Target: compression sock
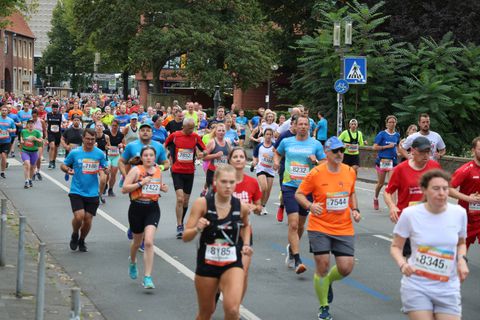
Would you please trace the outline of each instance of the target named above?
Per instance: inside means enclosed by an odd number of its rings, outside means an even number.
[[[329,282],[332,283],[335,281],[336,281],[340,280],[344,278],[339,272],[337,266],[338,265],[336,265],[332,267],[327,275],[328,279],[329,277]]]
[[[320,306],[328,306],[328,293],[330,282],[328,275],[324,277],[321,277],[315,273],[314,276],[314,287]]]
[[[301,261],[299,253],[295,254],[293,254],[294,260],[295,260],[295,264],[298,264],[303,262]]]
[[[182,221],[182,225],[184,224],[184,220],[188,209],[188,207],[183,207]]]

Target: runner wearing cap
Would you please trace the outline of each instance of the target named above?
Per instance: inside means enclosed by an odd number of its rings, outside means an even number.
[[[332,283],[342,279],[352,272],[354,264],[354,231],[352,218],[358,223],[361,217],[355,192],[356,173],[354,169],[347,165],[342,163],[345,150],[345,146],[337,137],[333,136],[326,141],[325,146],[327,161],[312,169],[303,180],[296,192],[295,197],[299,204],[311,213],[307,227],[311,252],[313,253],[315,262],[314,286],[320,306],[318,319],[332,319],[329,310],[329,303],[333,301]],[[331,253],[335,256],[336,265],[329,269]],[[313,193],[313,200],[306,197]]]
[[[309,119],[303,115],[298,117],[296,129],[296,136],[288,138],[283,140],[275,151],[274,160],[274,169],[279,170],[281,156],[285,156],[285,169],[282,187],[283,200],[288,217],[288,243],[286,253],[287,257],[286,262],[288,268],[294,267],[297,274],[300,274],[306,271],[306,267],[303,263],[300,257],[300,241],[303,234],[305,223],[308,215],[308,211],[300,206],[295,198],[295,192],[302,181],[307,175],[313,167],[326,157],[321,143],[309,136]]]
[[[437,169],[441,168],[437,162],[429,159],[431,148],[430,142],[427,138],[420,136],[413,141],[411,148],[411,152],[412,158],[399,164],[394,170],[387,186],[384,192],[384,199],[389,209],[390,218],[393,223],[397,223],[400,216],[403,210],[408,207],[419,203],[423,197],[423,193],[419,184],[419,180],[422,174],[432,169]],[[408,257],[411,253],[408,239],[404,248],[404,255]],[[397,191],[397,204],[393,199],[393,194]]]
[[[430,152],[430,159],[438,161],[446,152],[446,147],[444,142],[442,138],[439,134],[435,132],[430,130],[430,119],[429,115],[424,113],[419,115],[418,124],[420,129],[421,130],[417,132],[408,136],[399,149],[399,151],[403,157],[407,159],[412,157],[406,152],[412,145],[413,141],[418,137],[423,137],[427,138],[430,142],[431,146]]]
[[[56,165],[56,159],[58,152],[58,148],[60,144],[61,140],[61,136],[62,116],[59,110],[59,105],[55,102],[52,106],[52,112],[47,114],[46,118],[47,128],[47,137],[49,145],[49,162],[48,169],[55,169]]]
[[[476,137],[472,142],[472,151],[474,158],[472,161],[466,163],[456,170],[452,178],[451,186],[449,195],[459,200],[458,204],[466,210],[468,215],[467,234],[466,242],[467,248],[478,239],[480,243],[480,137]]]
[[[138,116],[137,114],[134,114],[130,115],[130,123],[125,126],[122,130],[122,132],[125,138],[125,141],[127,145],[130,143],[139,139],[138,128]]]
[[[345,143],[346,148],[344,156],[343,163],[344,163],[354,168],[355,171],[357,172],[360,165],[359,146],[363,146],[367,143],[364,141],[362,132],[358,130],[358,121],[355,119],[351,119],[349,122],[349,129],[343,131],[338,137],[341,141]]]

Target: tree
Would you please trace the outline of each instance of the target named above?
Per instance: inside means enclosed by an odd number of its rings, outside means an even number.
[[[2,0],[0,3],[0,28],[5,27],[9,23],[7,20],[1,19],[9,16],[16,11],[23,12],[21,13],[28,14],[34,12],[38,6],[38,2],[34,0],[35,1],[19,0]]]

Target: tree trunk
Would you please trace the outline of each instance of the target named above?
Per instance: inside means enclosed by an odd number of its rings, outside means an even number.
[[[153,89],[153,93],[162,93],[162,84],[160,78],[160,74],[164,63],[162,64],[157,62],[153,62],[152,79]]]
[[[129,92],[129,74],[128,70],[124,70],[122,74],[123,88],[123,93],[124,99],[127,99]]]

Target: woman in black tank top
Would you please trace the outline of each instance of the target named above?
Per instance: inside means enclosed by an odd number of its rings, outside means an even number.
[[[225,315],[225,319],[240,319],[240,305],[242,298],[244,276],[244,271],[242,267],[242,255],[251,255],[253,252],[250,246],[244,243],[250,243],[250,231],[248,217],[249,209],[245,204],[241,204],[239,199],[232,196],[236,183],[235,170],[231,165],[219,166],[215,173],[216,193],[212,193],[206,197],[200,197],[194,202],[190,216],[183,234],[183,240],[187,242],[192,240],[200,233],[200,243],[197,252],[197,265],[195,279],[199,308],[197,318],[210,319],[215,310],[215,296],[220,287],[220,282],[224,297],[223,302]]]
[[[124,145],[124,135],[119,129],[120,124],[119,124],[118,120],[113,120],[111,124],[111,129],[104,130],[104,133],[108,136],[110,141],[110,145],[107,149],[107,155],[109,155],[110,171],[110,177],[108,183],[109,186],[108,191],[108,197],[114,197],[115,195],[113,188],[115,186],[117,173],[118,173],[118,162],[120,155],[123,151]]]
[[[110,140],[108,136],[103,133],[104,127],[102,123],[99,120],[95,125],[95,129],[96,147],[103,151],[107,160],[108,158],[106,152],[107,149],[110,145]],[[103,204],[107,201],[103,198],[103,194],[106,188],[106,184],[108,179],[108,175],[101,169],[99,172],[99,184],[100,200]]]

